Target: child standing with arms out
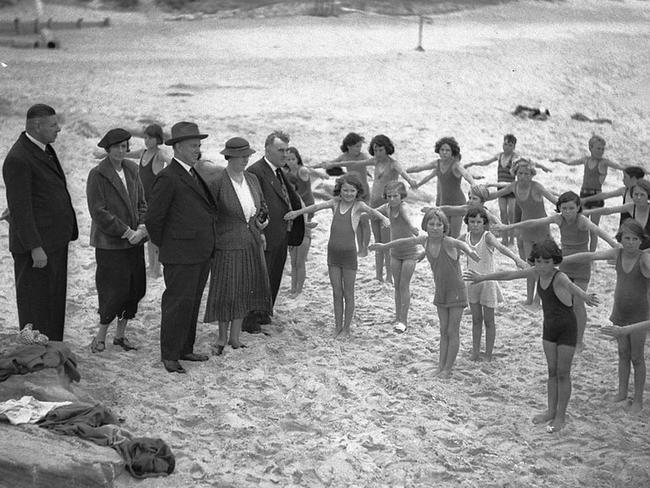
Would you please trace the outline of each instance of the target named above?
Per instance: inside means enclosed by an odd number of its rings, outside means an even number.
[[[459,348],[459,330],[463,311],[467,304],[467,296],[466,287],[463,281],[460,264],[461,251],[465,253],[473,259],[478,261],[478,253],[463,241],[448,236],[449,230],[449,220],[442,210],[434,207],[424,215],[421,228],[428,233],[424,236],[404,238],[382,244],[374,244],[370,246],[370,250],[383,250],[410,244],[419,244],[424,246],[425,255],[429,261],[433,273],[435,285],[435,292],[434,303],[437,308],[440,327],[440,349],[439,366],[436,375],[445,379],[450,377]]]
[[[571,166],[584,166],[584,170],[582,186],[580,193],[580,198],[593,196],[602,193],[602,186],[607,176],[608,168],[623,170],[624,167],[603,157],[605,149],[606,143],[604,139],[597,135],[593,135],[588,142],[590,156],[583,157],[575,160],[568,160],[564,158],[554,158],[551,162],[559,162]],[[604,202],[601,198],[584,204],[585,209],[599,208],[604,206]],[[592,232],[589,248],[590,251],[595,251],[597,247],[597,236]],[[600,214],[591,214],[591,219],[594,224],[598,225],[600,220]]]
[[[340,335],[349,336],[350,332],[350,325],[353,317],[355,304],[354,287],[356,278],[357,264],[356,230],[362,214],[366,213],[381,221],[386,228],[390,225],[389,219],[362,201],[363,195],[363,186],[356,176],[347,174],[338,178],[333,192],[335,197],[328,201],[308,206],[288,213],[284,216],[285,220],[292,220],[301,215],[308,213],[312,213],[328,208],[333,210],[333,217],[328,245],[328,270],[333,292],[335,327],[335,337]]]
[[[528,261],[535,266],[522,270],[491,273],[483,275],[471,270],[465,271],[465,278],[474,283],[491,280],[512,280],[532,277],[537,280],[537,290],[542,302],[543,316],[543,346],[548,366],[547,397],[548,407],[546,411],[533,417],[533,424],[548,423],[548,432],[556,432],[562,429],[566,422],[566,411],[571,393],[571,382],[570,371],[577,340],[577,322],[573,307],[574,297],[579,297],[589,305],[598,305],[598,298],[593,294],[588,294],[570,281],[568,277],[555,266],[562,262],[561,251],[553,240],[549,238],[540,242],[534,243]]]
[[[473,341],[471,360],[479,361],[483,324],[485,324],[486,335],[486,359],[491,362],[496,333],[495,324],[495,309],[498,302],[502,301],[502,297],[497,281],[483,281],[485,282],[468,284],[468,295],[473,325],[472,333]],[[480,274],[494,273],[494,251],[497,250],[514,261],[519,268],[528,268],[527,264],[504,245],[498,242],[496,238],[489,230],[489,220],[486,211],[480,207],[473,207],[468,209],[464,221],[468,228],[468,233],[460,238],[477,251],[479,258],[478,262],[467,259],[467,269],[475,271]]]
[[[641,244],[647,237],[642,226],[633,219],[627,219],[620,227],[616,237],[623,247],[610,250],[575,254],[567,258],[567,261],[578,262],[601,260],[614,260],[617,278],[614,296],[614,304],[610,320],[616,326],[625,326],[650,319],[648,300],[648,293],[650,278],[650,254],[640,250]],[[618,392],[609,398],[615,402],[621,402],[627,400],[629,380],[632,365],[634,369],[634,396],[629,413],[639,413],[643,406],[643,392],[645,384],[646,372],[644,349],[646,334],[646,330],[635,330],[628,334],[618,337]]]
[[[394,247],[390,250],[392,275],[393,273],[396,319],[395,331],[404,332],[407,328],[410,303],[410,282],[417,262],[422,252],[421,246],[413,243],[409,243]],[[384,197],[388,202],[377,209],[381,213],[388,216],[390,220],[390,239],[393,240],[418,236],[418,229],[411,224],[404,201],[407,195],[405,184],[397,180],[386,184],[384,191]]]

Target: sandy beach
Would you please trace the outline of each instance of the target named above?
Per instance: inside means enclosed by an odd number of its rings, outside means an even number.
[[[424,52],[417,52],[417,19],[352,14],[339,17],[218,18],[199,21],[167,21],[163,12],[129,14],[46,5],[46,16],[95,19],[111,17],[112,27],[59,31],[60,50],[0,49],[0,158],[1,162],[24,126],[24,113],[33,102],[49,103],[62,115],[62,130],[55,144],[66,175],[80,225],[80,237],[70,248],[66,339],[80,359],[81,387],[125,419],[125,427],[137,434],[163,438],[177,455],[177,471],[170,477],[137,482],[125,475],[115,485],[120,488],[237,487],[640,487],[650,485],[650,406],[636,417],[604,399],[616,388],[617,346],[597,330],[608,323],[615,281],[614,268],[603,262],[594,266],[590,288],[602,302],[588,311],[586,349],[574,359],[568,425],[559,433],[550,434],[530,419],[546,405],[546,365],[541,343],[541,309],[526,307],[524,282],[503,283],[504,301],[498,309],[494,361],[471,362],[471,315],[462,317],[461,348],[451,380],[435,379],[439,335],[431,271],[426,261],[418,264],[413,280],[409,330],[402,334],[393,333],[393,287],[375,280],[373,255],[360,259],[356,285],[356,313],[350,340],[333,340],[333,313],[326,258],[331,213],[317,213],[304,294],[290,301],[288,265],[269,335],[242,335],[249,348],[232,350],[205,363],[186,363],[189,375],[166,374],[160,362],[159,328],[162,279],[149,279],[147,294],[126,335],[141,349],[127,353],[110,344],[103,354],[91,354],[89,345],[97,327],[94,250],[88,244],[90,222],[84,190],[98,140],[111,127],[139,128],[153,120],[168,130],[178,120],[193,120],[210,136],[203,144],[204,158],[223,164],[219,151],[228,137],[244,136],[261,155],[265,136],[278,127],[288,132],[308,164],[334,158],[345,133],[386,134],[395,142],[395,156],[406,168],[434,160],[433,142],[449,134],[459,141],[464,162],[486,159],[500,151],[503,134],[515,133],[520,153],[554,167],[535,178],[553,191],[579,190],[583,169],[547,162],[556,155],[573,159],[588,154],[587,141],[594,132],[607,140],[606,156],[622,164],[649,167],[650,3],[638,0],[570,0],[557,2],[525,1],[431,17],[424,29]],[[8,250],[8,226],[1,222],[0,233],[0,336],[17,330],[12,258]],[[407,197],[409,211],[419,223],[420,208],[434,201],[436,183],[429,183]],[[519,105],[548,108],[552,116],[545,122],[518,118],[510,114]],[[196,351],[208,352],[217,335],[217,324],[199,324]],[[575,112],[613,120],[610,125],[571,120]],[[621,186],[622,174],[613,170],[604,184],[606,191]],[[601,227],[614,235],[618,215],[602,218]],[[471,171],[494,182],[495,165]],[[314,179],[315,191],[330,187],[333,181]],[[3,9],[0,18],[12,20],[18,10]],[[499,255],[497,265],[511,269],[513,263]],[[0,192],[0,207],[6,207],[4,186]],[[144,147],[138,138],[132,148]]]

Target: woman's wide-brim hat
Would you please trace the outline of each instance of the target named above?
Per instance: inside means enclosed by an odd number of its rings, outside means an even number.
[[[128,140],[132,137],[129,132],[121,128],[116,128],[108,131],[99,142],[96,146],[107,149],[111,146]]]
[[[170,146],[178,142],[189,139],[205,139],[209,135],[200,133],[196,123],[182,121],[184,122],[179,122],[173,125],[171,129],[171,138],[165,141],[165,145]]]
[[[224,149],[220,153],[226,156],[237,157],[246,157],[256,152],[256,151],[250,148],[250,144],[246,139],[239,137],[234,137],[226,141]]]

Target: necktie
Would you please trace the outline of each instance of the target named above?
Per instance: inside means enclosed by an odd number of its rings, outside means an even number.
[[[204,187],[202,182],[194,168],[190,168],[190,173],[203,195],[207,197],[207,193]]]
[[[276,168],[275,172],[278,179],[280,183],[282,189],[282,193],[285,200],[288,200],[288,196],[283,177],[281,168]]]

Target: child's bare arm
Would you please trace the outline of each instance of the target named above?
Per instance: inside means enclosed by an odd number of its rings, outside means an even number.
[[[609,244],[611,248],[616,248],[620,247],[620,243],[619,243],[611,236],[601,228],[592,222],[587,218],[583,214],[578,217],[588,227],[591,232],[595,233],[603,240]]]
[[[618,163],[612,161],[606,158],[603,158],[603,161],[608,167],[622,171],[626,168],[622,165]]]
[[[406,210],[405,205],[400,205],[399,210],[400,214],[404,220],[410,228],[413,235],[416,236],[420,233],[418,227],[414,226],[412,223],[407,211]]]
[[[594,215],[609,215],[617,213],[630,212],[634,210],[634,203],[627,203],[627,204],[609,207],[605,207],[590,209],[583,210],[583,215],[589,216]]]
[[[414,173],[434,169],[436,168],[436,162],[435,161],[421,165],[412,166],[412,167],[406,169],[407,174],[408,173]]]
[[[504,231],[504,230],[525,229],[530,229],[535,227],[539,225],[555,223],[557,224],[557,215],[550,215],[552,216],[542,217],[535,219],[522,220],[522,221],[510,224],[500,225],[494,226],[495,230]]]
[[[619,196],[624,196],[626,189],[626,187],[620,187],[622,188],[608,192],[604,192],[589,196],[580,198],[582,204],[594,201],[603,200]]]
[[[598,305],[600,302],[596,294],[594,293],[588,293],[583,290],[569,279],[567,275],[563,273],[558,273],[556,276],[557,284],[562,287],[566,288],[571,294],[572,296],[577,297],[583,300],[587,305],[591,306]]]
[[[476,183],[474,177],[459,163],[455,163],[454,165],[460,175],[473,187]]]
[[[464,204],[462,205],[444,205],[437,207],[448,216],[464,216],[469,208],[470,205]],[[431,208],[426,207],[427,210]]]
[[[301,215],[308,213],[314,213],[327,208],[333,208],[338,202],[340,198],[336,197],[335,198],[316,204],[311,205],[300,209],[291,211],[285,214],[284,220],[292,220],[296,218]]]
[[[407,244],[425,244],[427,236],[418,236],[416,237],[412,237],[402,238],[391,241],[387,243],[374,243],[370,245],[368,249],[372,251],[379,250],[389,249],[400,245]]]
[[[584,163],[584,158],[581,158],[573,160],[568,160],[564,158],[558,157],[557,157],[550,160],[552,162],[558,162],[566,165],[573,166],[583,165]]]
[[[420,187],[432,179],[436,176],[437,176],[437,170],[435,170],[423,178],[420,182],[415,182],[414,188]]]
[[[563,257],[563,262],[569,264],[573,264],[599,260],[608,260],[613,259],[617,257],[618,249],[608,249],[608,250],[592,252],[582,252]]]
[[[612,325],[605,326],[600,329],[600,332],[606,335],[613,337],[619,337],[637,332],[647,331],[650,330],[650,320],[647,320],[621,327],[622,326],[610,326]]]
[[[641,271],[644,277],[649,278],[650,278],[650,255],[648,251],[641,253],[640,261],[640,265]]]
[[[489,281],[493,280],[498,281],[507,281],[525,278],[536,275],[535,268],[529,267],[523,270],[501,271],[482,275],[472,270],[465,270],[463,274],[464,281],[470,281],[476,283],[484,281]]]
[[[542,185],[538,183],[538,188],[540,189],[542,196],[548,200],[550,202],[555,205],[557,202],[557,197],[554,195],[549,191]]]
[[[381,221],[384,227],[390,227],[390,219],[382,213],[366,204],[365,202],[359,201],[360,212],[364,212],[369,214],[373,218]]]
[[[394,161],[395,168],[400,176],[402,176],[403,179],[408,182],[410,187],[414,189],[417,188],[418,185],[415,179],[411,178],[400,163],[398,161]]]
[[[468,168],[472,166],[486,166],[498,160],[499,155],[497,153],[497,155],[485,160],[475,162],[471,162],[464,165],[465,168]]]
[[[492,200],[509,194],[513,192],[514,190],[514,182],[510,183],[505,186],[501,187],[500,189],[495,192],[490,192],[487,198],[487,200]]]
[[[464,241],[446,236],[443,242],[444,242],[459,250],[466,254],[472,259],[477,262],[481,259],[480,258],[477,252],[474,248],[470,246]]]
[[[525,269],[529,267],[528,263],[522,259],[507,247],[500,243],[498,239],[490,232],[486,232],[486,242],[491,246],[498,250],[502,254],[508,257],[513,260],[517,267],[521,269]]]

